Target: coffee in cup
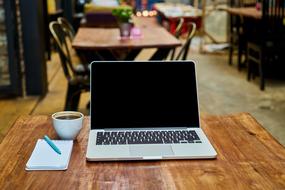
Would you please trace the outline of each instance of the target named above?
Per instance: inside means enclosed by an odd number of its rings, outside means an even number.
[[[54,128],[57,134],[61,139],[66,140],[75,140],[80,131],[82,127],[84,115],[82,113],[73,111],[63,111],[61,112],[57,112],[52,115],[53,125]]]

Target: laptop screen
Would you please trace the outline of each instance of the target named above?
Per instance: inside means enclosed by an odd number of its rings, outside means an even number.
[[[93,62],[91,68],[91,129],[116,128],[134,128],[157,127],[199,127],[199,119],[197,93],[195,71],[194,63],[190,61],[184,62]]]

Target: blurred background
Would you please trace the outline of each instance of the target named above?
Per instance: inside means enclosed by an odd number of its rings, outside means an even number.
[[[103,34],[94,32],[89,35],[78,34],[87,28],[118,32],[111,37],[120,41],[119,33],[122,23],[119,16],[114,15],[114,10],[127,9],[132,11],[128,23],[138,31],[132,30],[130,35],[143,42],[144,31],[149,30],[150,34],[154,27],[161,27],[181,43],[181,47],[173,48],[163,56],[155,57],[160,60],[195,60],[197,67],[200,112],[205,115],[231,114],[239,112],[250,112],[281,144],[285,145],[285,71],[284,58],[285,34],[284,30],[285,20],[285,0],[132,0],[42,0],[28,0],[24,2],[19,0],[0,1],[0,138],[0,142],[19,115],[30,114],[50,114],[63,110],[77,110],[89,116],[89,80],[88,65],[90,61],[113,60],[150,60],[160,47],[142,48],[135,53],[125,46],[115,49],[109,47],[92,50],[89,46],[91,42],[95,44],[108,43]],[[178,55],[187,46],[185,56]]]

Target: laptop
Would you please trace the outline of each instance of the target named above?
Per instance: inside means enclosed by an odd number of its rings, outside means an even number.
[[[91,125],[88,142],[86,158],[90,161],[141,160],[184,159],[203,159],[216,158],[217,154],[201,128],[200,129],[198,102],[196,81],[195,66],[194,61],[171,61],[123,62],[112,61],[96,62],[91,63],[91,99],[90,103]]]

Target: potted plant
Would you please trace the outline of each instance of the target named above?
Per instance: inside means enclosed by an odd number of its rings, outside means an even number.
[[[112,13],[116,18],[119,24],[120,30],[120,36],[123,37],[129,37],[131,32],[132,26],[133,28],[132,18],[133,12],[131,7],[129,6],[120,6],[112,10]]]

